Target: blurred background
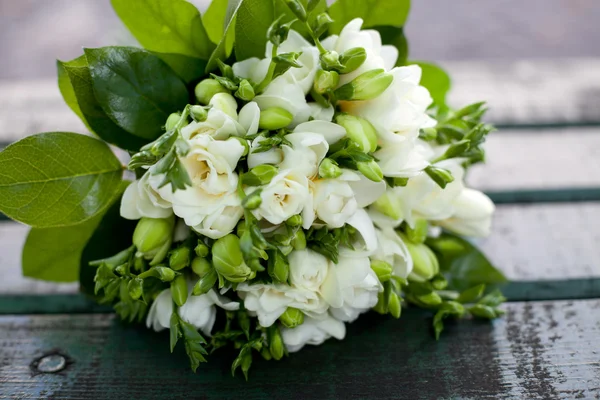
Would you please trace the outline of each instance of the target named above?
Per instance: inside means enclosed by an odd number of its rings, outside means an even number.
[[[469,60],[502,60],[579,57],[600,57],[600,0],[498,0],[492,1],[470,0],[414,0],[406,30],[409,38],[411,59],[443,61]],[[82,46],[95,47],[118,44],[130,44],[135,43],[111,8],[108,0],[0,0],[0,79],[23,79],[55,77],[55,59],[68,60],[80,55]],[[206,8],[209,0],[194,0],[201,10]]]

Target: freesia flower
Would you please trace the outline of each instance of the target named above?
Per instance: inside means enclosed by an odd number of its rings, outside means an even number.
[[[172,215],[172,204],[166,200],[149,184],[151,170],[143,175],[140,179],[133,182],[126,188],[121,201],[120,214],[124,219],[136,220],[144,217],[153,218],[166,218]]]
[[[473,189],[465,188],[453,202],[454,211],[451,217],[445,220],[440,221],[438,225],[462,235],[474,237],[484,237],[489,235],[492,221],[492,217],[495,207],[490,198],[481,192]]]
[[[388,227],[383,229],[377,229],[376,231],[378,242],[378,246],[375,252],[371,255],[371,259],[383,261],[391,265],[393,269],[393,275],[406,279],[413,269],[413,262],[407,247],[400,236],[396,232],[394,229]]]
[[[292,329],[286,328],[281,329],[282,338],[288,352],[297,352],[306,345],[319,345],[329,338],[334,337],[339,340],[344,339],[346,332],[345,324],[342,322],[330,316],[321,319],[305,318],[304,323]]]
[[[308,181],[306,177],[299,174],[295,174],[289,170],[284,170],[274,177],[269,184],[263,187],[260,196],[262,200],[260,207],[253,211],[257,219],[264,219],[274,225],[280,224],[294,215],[300,214],[306,203],[309,195],[308,190]],[[249,188],[245,191],[249,194],[256,190],[253,188]]]

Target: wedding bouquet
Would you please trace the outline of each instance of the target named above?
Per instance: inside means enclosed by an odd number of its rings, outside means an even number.
[[[450,79],[433,64],[407,61],[407,46],[402,27],[408,14],[409,0],[339,0],[328,8],[325,0],[215,0],[202,17],[193,5],[182,0],[111,0],[118,15],[145,49],[130,47],[85,48],[82,57],[58,64],[59,86],[65,101],[95,136],[63,132],[41,133],[10,145],[0,153],[0,210],[11,218],[32,226],[23,253],[24,275],[52,281],[80,281],[81,289],[102,304],[112,305],[122,320],[143,321],[154,330],[170,329],[170,349],[183,342],[193,370],[214,350],[228,345],[240,350],[231,371],[241,368],[246,378],[254,355],[276,360],[307,345],[319,345],[329,338],[344,339],[346,326],[370,310],[400,319],[403,304],[432,310],[435,337],[443,330],[443,319],[470,316],[491,319],[503,314],[498,306],[505,298],[490,287],[506,280],[474,246],[460,236],[487,236],[495,206],[486,195],[464,186],[464,175],[471,166],[484,160],[483,142],[493,127],[482,122],[484,103],[476,103],[455,111],[444,103]]]

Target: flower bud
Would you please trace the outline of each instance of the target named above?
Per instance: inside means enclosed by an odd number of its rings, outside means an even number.
[[[212,250],[213,260],[213,265],[218,274],[230,281],[236,283],[240,283],[253,278],[256,274],[245,264],[240,246],[240,239],[232,233],[226,236],[217,240],[213,245]]]
[[[260,351],[260,353],[263,358],[268,361],[272,359],[272,356],[268,348],[266,347],[262,347]]]
[[[304,250],[306,247],[306,236],[303,230],[302,229],[298,229],[292,240],[290,244],[294,250]]]
[[[325,33],[332,22],[333,24],[333,20],[328,13],[324,12],[317,16],[312,26],[315,37],[319,37]]]
[[[387,73],[382,69],[376,69],[363,73],[350,82],[342,86],[335,91],[335,95],[338,100],[356,101],[369,100],[376,98],[390,86],[393,80],[393,75]]]
[[[182,246],[177,248],[172,251],[169,257],[169,265],[173,270],[177,271],[187,267],[190,263],[190,250],[187,246]]]
[[[289,275],[289,264],[285,256],[279,251],[274,251],[276,252],[271,253],[268,261],[268,272],[271,277],[277,282],[282,283],[287,283]]]
[[[209,247],[204,244],[200,240],[194,250],[195,252],[198,257],[206,257],[209,253]]]
[[[235,96],[244,101],[251,101],[255,96],[255,92],[253,87],[248,80],[244,79],[239,83],[239,86],[237,92],[236,90]]]
[[[340,59],[341,64],[345,67],[339,72],[342,74],[347,74],[353,72],[363,65],[367,57],[366,50],[361,47],[356,47],[348,50],[341,54]]]
[[[209,105],[225,113],[231,117],[237,120],[238,116],[237,111],[237,102],[231,94],[227,93],[216,93],[211,99]]]
[[[286,224],[287,225],[291,227],[297,227],[302,225],[303,221],[302,216],[300,215],[295,215],[291,217],[285,222]]]
[[[174,280],[176,276],[176,275],[175,271],[170,268],[157,266],[150,269],[149,272],[151,272],[150,275],[155,277],[159,279],[164,282],[170,282]],[[138,276],[140,277],[143,275],[141,274]]]
[[[293,119],[293,115],[288,111],[282,108],[277,107],[273,107],[260,112],[259,127],[261,129],[272,130],[276,130],[287,127],[291,123]]]
[[[262,203],[261,192],[261,190],[255,190],[254,192],[244,198],[242,202],[242,205],[245,209],[250,210],[254,210],[258,208],[259,208]]]
[[[161,262],[166,256],[171,245],[174,225],[174,217],[170,217],[161,219],[145,218],[140,219],[133,234],[133,244],[136,246],[138,253],[146,259],[151,260],[150,265],[155,265]]]
[[[171,113],[168,118],[165,125],[165,129],[167,132],[170,131],[174,129],[181,118],[181,114],[179,113]]]
[[[436,292],[432,292],[422,295],[416,297],[420,302],[428,306],[437,306],[441,304],[443,300],[442,299]]]
[[[425,128],[421,130],[419,137],[423,140],[428,141],[433,140],[437,138],[437,130],[434,128]]]
[[[432,287],[436,290],[444,290],[448,286],[448,282],[442,275],[438,275],[431,280]]]
[[[127,287],[129,295],[133,300],[137,300],[138,299],[142,296],[143,292],[143,279],[137,277],[130,280]]]
[[[477,304],[469,308],[469,310],[473,316],[480,318],[490,319],[494,319],[498,316],[495,310],[491,307],[485,305]]]
[[[284,353],[284,346],[282,338],[277,325],[274,324],[269,328],[268,333],[269,345],[269,349],[271,354],[275,360],[279,360],[283,357]]]
[[[249,154],[250,146],[247,139],[245,139],[241,137],[235,136],[231,136],[228,140],[237,140],[244,148],[244,152],[243,150],[242,156],[246,156]]]
[[[170,286],[172,298],[176,305],[180,307],[184,305],[187,299],[188,294],[187,283],[184,275],[179,275],[172,281]]]
[[[437,185],[443,189],[448,185],[446,184],[453,182],[454,178],[451,172],[445,169],[436,167],[430,165],[424,170],[427,174]]]
[[[340,71],[343,67],[339,60],[339,54],[334,51],[330,51],[325,53],[320,56],[320,63],[323,70],[328,71]]]
[[[390,313],[393,317],[397,319],[400,318],[401,314],[401,302],[399,296],[394,292],[393,291],[390,295],[388,307]]]
[[[374,152],[377,148],[377,134],[375,129],[370,122],[362,118],[353,116],[348,114],[339,114],[336,118],[336,123],[344,128],[345,128],[347,135],[352,141],[356,143],[363,152],[367,153]]]
[[[413,270],[409,276],[409,280],[420,282],[424,282],[429,280],[439,273],[439,264],[437,258],[431,249],[426,244],[416,244],[407,240],[403,240],[410,254],[413,261]]]
[[[209,271],[198,280],[198,281],[194,286],[192,292],[193,295],[196,296],[205,294],[209,292],[211,288],[213,288],[217,281],[218,276],[215,270],[211,267]]]
[[[380,314],[387,314],[388,310],[388,308],[386,304],[384,292],[379,292],[378,295],[378,301],[376,305],[373,308],[374,311]]]
[[[378,260],[372,260],[370,264],[371,268],[376,274],[380,282],[382,283],[386,282],[390,280],[392,275],[392,266],[388,263],[384,261]]]
[[[298,19],[302,22],[308,21],[307,20],[307,13],[302,3],[298,0],[284,0],[287,5]]]
[[[214,269],[210,263],[206,258],[200,257],[196,257],[192,260],[191,267],[193,272],[201,278],[206,275]]]
[[[406,236],[408,240],[414,243],[424,243],[427,237],[428,230],[429,228],[427,220],[420,218],[416,219],[414,224],[414,228],[411,228],[409,224],[406,227]]]
[[[357,168],[365,177],[374,182],[379,182],[383,180],[383,174],[381,169],[377,163],[373,160],[370,161],[360,162],[357,163]]]
[[[277,167],[267,164],[263,164],[257,166],[253,168],[247,173],[243,175],[243,184],[251,186],[260,186],[265,185],[270,183],[273,178],[277,175],[279,171]]]
[[[318,172],[320,177],[324,179],[334,179],[342,175],[342,171],[340,167],[332,160],[328,158],[324,158],[319,166]]]
[[[304,316],[303,312],[298,309],[292,307],[288,307],[284,313],[279,317],[280,322],[287,328],[294,328],[300,325],[304,322]]]
[[[403,216],[402,206],[401,202],[392,195],[391,192],[387,191],[377,200],[373,204],[374,209],[387,216],[395,220],[400,220]]]
[[[316,92],[322,94],[327,92],[327,91],[335,89],[339,83],[339,75],[337,72],[333,71],[318,70],[315,79],[314,84],[314,88]]]
[[[197,105],[194,105],[190,107],[190,112],[194,120],[198,122],[204,121],[207,119],[208,113],[208,112],[205,107]]]
[[[215,94],[220,93],[229,93],[229,91],[220,84],[220,83],[213,79],[205,79],[197,84],[195,88],[195,96],[199,103],[204,105],[208,105]]]

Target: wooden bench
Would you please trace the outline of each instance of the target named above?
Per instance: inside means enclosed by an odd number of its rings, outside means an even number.
[[[217,353],[193,375],[183,353],[169,354],[167,334],[157,334],[140,327],[123,325],[110,313],[79,295],[75,284],[53,285],[20,277],[20,250],[28,229],[5,219],[0,224],[0,398],[113,398],[118,399],[183,398],[396,398],[419,399],[442,398],[600,398],[600,167],[600,60],[565,60],[560,62],[454,63],[446,65],[455,81],[451,102],[461,104],[488,98],[491,109],[490,119],[503,128],[489,139],[487,165],[473,170],[468,183],[489,193],[498,204],[493,235],[479,243],[494,263],[513,281],[503,290],[510,301],[505,306],[506,316],[490,323],[471,321],[451,322],[437,343],[430,333],[430,314],[409,308],[398,321],[371,314],[349,326],[347,338],[297,353],[276,364],[257,361],[250,372],[250,382],[230,375],[231,354]],[[85,128],[61,101],[54,82],[0,82],[0,139],[4,144],[37,131],[68,130],[83,132]]]

